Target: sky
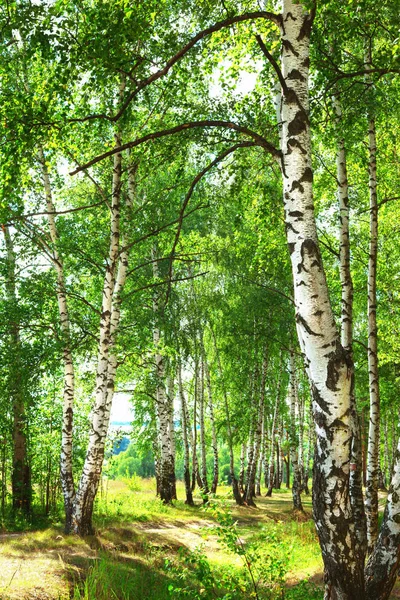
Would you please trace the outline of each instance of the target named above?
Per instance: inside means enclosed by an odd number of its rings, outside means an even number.
[[[117,392],[114,396],[112,408],[111,413],[111,424],[120,423],[130,423],[133,418],[133,412],[132,405],[129,399],[131,398],[131,394],[121,392]]]

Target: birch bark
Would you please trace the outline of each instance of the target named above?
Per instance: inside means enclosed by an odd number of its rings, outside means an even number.
[[[201,474],[202,488],[203,502],[207,504],[209,491],[208,482],[207,464],[206,457],[206,444],[204,400],[204,360],[202,356],[200,361],[199,402],[199,414],[200,436],[201,460]]]
[[[272,496],[272,491],[275,481],[275,470],[274,466],[275,462],[276,440],[276,428],[277,416],[280,398],[281,378],[281,371],[279,374],[278,384],[276,394],[273,417],[272,421],[271,430],[271,450],[270,454],[269,463],[268,489],[266,494],[267,498]]]
[[[65,528],[68,533],[72,526],[72,509],[75,496],[75,488],[73,476],[73,419],[75,384],[74,367],[71,349],[71,328],[66,296],[64,264],[58,248],[58,233],[55,218],[55,210],[50,179],[43,149],[40,147],[38,153],[38,160],[40,165],[43,181],[46,201],[47,217],[51,242],[52,258],[57,278],[56,290],[63,345],[64,378],[63,401],[62,434],[60,464],[60,475],[64,501],[64,506],[66,518]]]
[[[297,383],[294,354],[291,350],[290,357],[289,395],[290,405],[290,428],[289,432],[290,446],[290,457],[293,471],[292,494],[294,510],[303,511],[303,508],[301,498],[301,467],[299,461],[299,452],[298,454],[299,441],[296,428],[296,417]]]
[[[121,281],[117,282],[117,278],[126,268],[122,266],[118,273],[120,238],[120,208],[121,192],[122,156],[120,152],[114,155],[112,190],[112,197],[110,209],[110,243],[103,287],[101,313],[99,331],[99,339],[95,391],[95,401],[92,416],[88,447],[82,473],[73,503],[72,514],[72,528],[75,533],[86,535],[93,533],[92,516],[94,501],[100,480],[112,401],[116,366],[116,359],[110,351],[115,333],[114,328],[118,320],[115,309],[119,315],[119,303],[118,298],[113,312],[113,305],[114,293],[119,290]],[[115,136],[115,143],[117,147],[121,145],[121,139],[119,131]]]
[[[212,392],[211,377],[209,365],[204,350],[204,366],[207,385],[208,397],[208,403],[210,414],[210,419],[212,434],[213,461],[213,479],[211,487],[211,493],[215,494],[217,489],[219,476],[219,464],[218,449],[217,436],[214,413],[213,396]]]
[[[260,449],[259,458],[257,466],[256,476],[255,481],[255,490],[256,496],[261,496],[261,482],[264,463],[266,462],[265,451],[266,453],[265,438],[265,401],[264,404],[264,408],[262,413],[261,430]]]
[[[283,92],[281,117],[282,127],[282,165],[286,230],[293,275],[297,330],[313,392],[313,411],[317,434],[317,441],[314,465],[313,510],[324,562],[328,594],[338,600],[358,600],[364,597],[363,565],[357,562],[357,540],[353,512],[349,497],[349,479],[350,449],[353,433],[350,415],[350,398],[353,366],[351,358],[340,342],[333,315],[319,249],[314,212],[312,181],[311,147],[308,90],[309,42],[312,20],[302,3],[296,3],[292,0],[284,0],[282,27],[282,73],[286,86]]]
[[[185,503],[191,506],[194,506],[190,477],[190,455],[188,435],[188,431],[190,430],[186,400],[183,387],[182,376],[182,367],[180,359],[178,365],[178,385],[181,408],[181,413],[182,431],[184,451],[184,479],[186,498]]]
[[[256,418],[254,434],[254,441],[252,445],[253,449],[251,460],[249,458],[249,464],[248,473],[244,498],[245,503],[251,506],[255,505],[253,499],[255,495],[255,480],[260,451],[262,430],[262,422],[264,409],[266,380],[268,364],[267,352],[265,349],[263,359],[261,380],[258,407]]]
[[[353,298],[354,294],[350,258],[350,227],[349,196],[347,170],[347,156],[345,142],[342,133],[343,129],[342,108],[339,100],[334,97],[333,102],[336,115],[336,122],[338,134],[336,160],[337,183],[338,185],[337,192],[339,204],[339,219],[340,223],[339,232],[339,270],[341,285],[341,341],[342,345],[352,358],[353,354]],[[353,435],[351,450],[351,460],[349,492],[355,519],[358,542],[359,561],[364,565],[366,550],[366,532],[365,513],[362,486],[362,455],[360,424],[354,394],[354,380],[351,391],[351,412]]]
[[[376,153],[376,130],[375,119],[371,113],[369,120],[368,144],[369,150],[369,189],[370,211],[370,231],[368,277],[368,358],[370,405],[370,414],[368,444],[367,478],[366,491],[366,502],[365,506],[367,521],[368,550],[371,554],[378,535],[378,494],[380,439],[380,404],[378,358],[377,323],[377,300],[376,287],[378,240],[378,213],[377,190]],[[367,53],[367,65],[371,66],[372,60],[370,48]]]
[[[175,468],[170,427],[170,409],[169,402],[165,387],[165,380],[166,376],[165,369],[164,358],[161,351],[161,336],[160,323],[161,309],[159,298],[156,292],[153,297],[153,311],[154,315],[153,342],[155,350],[156,397],[156,404],[157,418],[159,430],[160,452],[160,497],[162,501],[168,504],[176,497],[175,480]],[[153,275],[156,282],[159,279],[158,258],[157,248],[153,247],[152,255]]]

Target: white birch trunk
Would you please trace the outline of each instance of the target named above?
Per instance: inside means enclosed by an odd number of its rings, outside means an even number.
[[[279,375],[275,401],[273,417],[271,427],[271,450],[270,454],[268,472],[269,470],[268,479],[268,489],[266,495],[267,497],[271,497],[275,481],[275,471],[274,466],[275,462],[276,440],[276,427],[277,417],[280,401],[281,379],[282,381],[281,369]]]
[[[345,142],[342,133],[343,128],[342,117],[342,109],[339,99],[333,98],[336,115],[336,120],[338,135],[336,161],[337,182],[338,186],[337,191],[339,206],[340,223],[339,230],[339,270],[341,285],[341,341],[342,345],[352,358],[353,354],[353,285],[350,264],[349,194],[347,172],[347,160]],[[354,513],[357,535],[359,544],[358,549],[359,561],[364,565],[366,550],[366,529],[364,503],[362,487],[362,477],[361,436],[359,420],[354,393],[354,380],[351,392],[351,412],[353,435],[351,450],[350,475],[349,493]]]
[[[208,363],[207,358],[205,354],[204,346],[203,345],[204,359],[204,366],[207,386],[208,396],[208,403],[210,415],[210,419],[212,435],[213,461],[213,479],[211,487],[211,493],[215,494],[217,489],[219,476],[219,465],[218,448],[216,427],[215,423],[214,410],[212,390],[210,369]]]
[[[160,350],[161,342],[161,334],[159,322],[161,309],[157,292],[153,297],[153,311],[154,315],[153,342],[155,350],[156,380],[156,410],[158,419],[160,448],[160,497],[163,502],[167,503],[171,503],[176,496],[175,487],[175,468],[170,426],[170,410],[168,397],[165,388],[165,371],[164,358]],[[159,276],[157,257],[157,250],[153,247],[152,255],[153,265],[153,276],[156,281]]]
[[[114,386],[114,380],[116,369],[116,358],[109,352],[112,344],[112,317],[117,318],[113,314],[113,302],[116,285],[117,267],[119,263],[121,176],[122,170],[122,154],[117,152],[114,156],[112,191],[112,199],[110,209],[110,243],[103,287],[101,312],[99,332],[99,341],[95,389],[95,396],[88,447],[82,473],[74,500],[72,514],[72,527],[74,532],[84,535],[93,534],[92,517],[93,505],[100,480],[104,456],[105,445],[109,422]],[[121,144],[120,133],[115,135],[115,144],[118,148]]]
[[[190,452],[189,447],[188,432],[190,428],[189,424],[188,413],[182,379],[182,367],[180,359],[178,365],[178,388],[180,400],[182,431],[184,455],[184,480],[186,497],[185,504],[192,506],[194,505],[191,487],[190,474]]]
[[[290,446],[290,459],[292,464],[293,474],[292,492],[293,504],[295,510],[303,511],[301,496],[301,467],[299,461],[299,454],[298,450],[299,446],[299,440],[297,435],[296,420],[296,404],[298,404],[297,398],[298,394],[297,387],[297,380],[295,366],[294,354],[291,350],[290,357],[289,395],[290,405],[290,428],[289,432]]]
[[[204,397],[204,360],[202,356],[200,360],[200,368],[199,391],[199,414],[200,436],[201,471],[202,490],[203,500],[204,503],[208,502],[208,497],[209,491],[208,482],[206,446],[205,418]]]
[[[311,144],[309,116],[308,81],[309,53],[309,39],[312,21],[304,6],[291,0],[284,0],[282,28],[282,72],[287,88],[283,91],[282,114],[282,164],[286,231],[292,266],[297,328],[313,392],[313,413],[316,426],[317,440],[314,468],[313,503],[314,517],[322,551],[328,590],[334,600],[361,600],[364,595],[363,565],[357,564],[357,540],[353,513],[349,495],[350,450],[353,433],[350,416],[351,404],[352,361],[340,342],[333,315],[319,249],[314,212],[312,183]]]
[[[246,443],[242,443],[241,448],[240,463],[239,484],[240,490],[242,494],[244,492],[244,488],[245,466],[245,460],[247,451],[247,447]]]
[[[377,191],[376,156],[376,131],[374,118],[370,118],[369,123],[369,184],[370,206],[370,233],[368,279],[368,358],[370,405],[370,414],[368,444],[367,480],[366,491],[366,499],[365,508],[367,519],[368,550],[371,554],[378,535],[378,491],[379,469],[380,431],[380,405],[378,359],[377,326],[377,303],[376,286],[378,239],[378,214]]]
[[[52,257],[57,279],[57,285],[56,289],[60,323],[63,340],[63,352],[64,374],[62,433],[60,465],[60,473],[66,519],[65,529],[68,533],[71,528],[72,508],[75,495],[75,489],[73,475],[73,420],[75,385],[74,368],[71,346],[71,329],[66,294],[64,267],[63,260],[58,249],[58,234],[55,217],[55,208],[53,200],[51,184],[43,150],[40,146],[38,156],[44,187],[46,201],[47,217],[51,242]]]
[[[262,415],[261,431],[260,450],[260,454],[257,467],[255,487],[256,496],[261,496],[261,482],[264,463],[267,462],[265,454],[266,453],[265,436],[265,404],[264,409]]]
[[[265,391],[268,363],[267,352],[265,349],[263,359],[261,381],[258,408],[256,418],[254,434],[254,441],[252,445],[253,451],[251,461],[249,458],[249,464],[245,495],[244,499],[247,504],[252,506],[254,503],[253,497],[255,496],[255,480],[260,451],[261,442],[262,426],[265,398]]]

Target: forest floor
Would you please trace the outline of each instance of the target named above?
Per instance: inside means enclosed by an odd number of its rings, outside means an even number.
[[[249,570],[244,563],[248,562],[258,586],[259,599],[288,598],[295,600],[322,600],[322,563],[311,514],[311,497],[303,497],[305,514],[293,514],[290,490],[274,491],[272,498],[257,498],[257,508],[234,507],[228,487],[221,487],[211,509],[203,510],[200,497],[195,497],[196,507],[189,507],[179,500],[173,507],[165,506],[155,497],[154,481],[134,479],[127,481],[109,481],[104,484],[97,501],[95,521],[96,535],[83,540],[75,536],[65,536],[60,523],[38,531],[18,533],[0,532],[0,600],[146,600],[229,598],[235,600],[247,597],[252,586]],[[400,587],[393,592],[392,599],[400,598]],[[178,497],[184,497],[183,487],[178,485]]]

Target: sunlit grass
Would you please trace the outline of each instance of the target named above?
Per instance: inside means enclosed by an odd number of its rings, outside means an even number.
[[[15,600],[26,597],[34,591],[39,599],[43,589],[43,597],[64,600],[72,593],[74,600],[106,600],[114,598],[124,600],[164,600],[181,597],[177,591],[179,585],[188,586],[184,597],[196,599],[203,586],[189,570],[198,568],[195,561],[179,584],[179,574],[182,570],[179,548],[184,548],[190,553],[199,548],[214,577],[230,581],[242,581],[243,561],[241,557],[221,545],[215,530],[215,515],[204,509],[200,494],[195,495],[195,508],[184,504],[184,485],[179,481],[177,487],[178,501],[168,507],[155,497],[155,481],[136,478],[132,480],[103,481],[96,503],[94,518],[96,535],[85,540],[64,534],[61,525],[36,532],[32,531],[3,539],[0,548],[0,567],[5,576],[0,598]],[[321,558],[312,520],[306,518],[298,521],[292,513],[291,492],[285,489],[274,492],[272,498],[257,498],[257,508],[235,507],[230,487],[222,485],[212,503],[230,512],[237,523],[237,535],[246,546],[258,548],[266,563],[270,564],[271,580],[259,598],[275,598],[273,582],[274,570],[284,567],[288,584],[287,598],[309,600],[320,597],[314,589],[295,587],[298,583],[322,571]],[[201,592],[200,598],[222,597],[222,590]],[[238,600],[245,597],[239,583],[232,598]],[[305,511],[311,512],[310,498],[304,498]],[[166,561],[175,566],[166,568]]]

